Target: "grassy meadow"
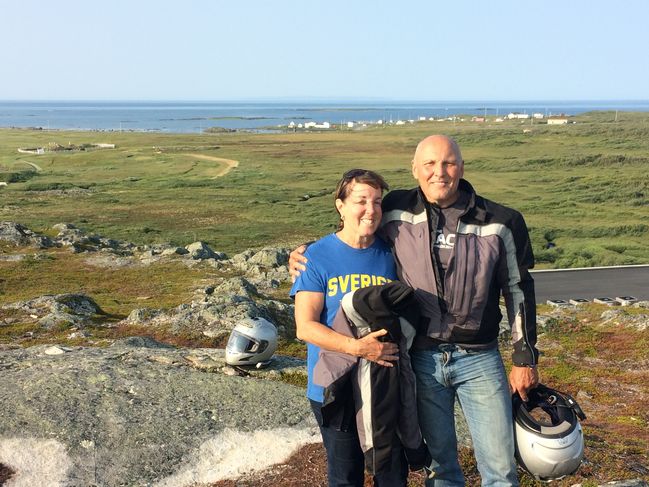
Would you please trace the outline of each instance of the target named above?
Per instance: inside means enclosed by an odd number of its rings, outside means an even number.
[[[230,253],[277,244],[290,245],[332,231],[336,220],[330,194],[342,172],[354,167],[366,167],[381,171],[393,188],[410,187],[414,184],[408,165],[417,141],[431,133],[445,133],[458,138],[466,164],[465,175],[481,194],[521,210],[532,232],[534,248],[540,267],[560,267],[644,263],[649,262],[649,248],[645,243],[649,227],[649,113],[624,113],[614,123],[614,114],[603,112],[577,116],[575,125],[551,126],[514,121],[497,124],[426,122],[397,127],[374,127],[364,130],[274,134],[235,133],[183,135],[143,133],[0,130],[0,181],[15,181],[0,190],[0,219],[17,221],[42,232],[55,223],[70,222],[90,232],[139,243],[171,242],[182,246],[198,239],[208,242],[214,249]],[[98,143],[116,143],[116,149],[46,153],[42,155],[18,154],[17,147]],[[195,155],[239,161],[239,166],[221,178],[217,176],[226,164]],[[544,249],[549,240],[557,245],[551,250]]]
[[[458,139],[466,162],[465,175],[481,194],[523,211],[531,233],[538,267],[568,267],[648,263],[649,255],[649,113],[623,113],[616,119],[613,113],[595,112],[575,117],[576,124],[555,126],[507,121],[502,123],[430,122],[355,130],[264,134],[247,133],[183,134],[49,131],[0,129],[0,180],[9,184],[0,188],[0,220],[17,221],[34,230],[53,235],[52,224],[70,222],[86,231],[139,244],[168,243],[184,245],[200,239],[231,255],[246,249],[277,245],[292,246],[332,231],[337,223],[331,194],[341,173],[353,167],[371,168],[383,174],[394,189],[414,186],[409,163],[418,140],[432,133],[446,133]],[[107,312],[123,318],[134,306],[169,307],[187,301],[194,283],[208,281],[216,274],[212,268],[188,268],[179,262],[131,269],[98,269],[88,265],[85,256],[61,249],[48,251],[21,261],[0,261],[0,304],[50,293],[81,291],[91,294]],[[80,146],[95,143],[116,143],[115,149],[48,151],[42,155],[18,153],[20,147]],[[0,254],[17,251],[0,244]],[[226,171],[237,160],[238,166]]]

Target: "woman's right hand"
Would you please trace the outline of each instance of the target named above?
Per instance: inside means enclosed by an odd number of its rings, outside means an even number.
[[[383,342],[378,339],[388,333],[386,329],[382,329],[370,333],[361,338],[356,340],[357,351],[354,355],[361,357],[386,367],[393,367],[392,362],[399,360],[399,352],[398,347],[395,343],[389,342]]]

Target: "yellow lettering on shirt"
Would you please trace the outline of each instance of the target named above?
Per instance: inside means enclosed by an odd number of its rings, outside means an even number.
[[[367,287],[371,285],[371,276],[366,274],[361,274],[360,277],[360,287],[363,288]]]
[[[340,289],[342,293],[347,293],[348,291],[348,287],[350,278],[349,274],[345,276],[338,276],[338,280],[340,284]]]
[[[358,274],[352,274],[351,277],[351,291],[355,291],[360,288],[360,275]]]
[[[332,278],[328,280],[328,295],[330,296],[334,296],[337,292],[338,288],[337,283],[337,278]]]
[[[327,296],[333,296],[339,293],[343,294],[373,285],[381,285],[391,281],[391,280],[383,276],[364,274],[348,274],[330,278],[327,282]]]

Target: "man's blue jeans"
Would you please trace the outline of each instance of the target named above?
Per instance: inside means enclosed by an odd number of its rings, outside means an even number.
[[[475,455],[483,486],[518,486],[514,449],[513,427],[509,386],[501,356],[497,348],[479,351],[468,351],[452,344],[443,344],[431,350],[411,350],[412,363],[417,379],[417,395],[419,419],[423,434],[433,459],[434,476],[426,481],[426,486],[465,486],[465,481],[458,461],[454,414],[454,406],[456,394],[459,400],[471,434]]]
[[[356,425],[353,420],[349,431],[339,431],[332,427],[322,427],[321,403],[310,400],[311,407],[318,422],[327,456],[328,487],[364,487],[364,456],[360,446]],[[393,451],[392,466],[391,470],[373,477],[373,483],[375,487],[406,487],[408,472],[408,465],[402,448],[395,447]]]

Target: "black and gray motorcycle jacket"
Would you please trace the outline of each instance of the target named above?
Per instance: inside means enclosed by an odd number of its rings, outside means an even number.
[[[513,343],[513,364],[521,366],[535,366],[539,355],[536,349],[536,310],[533,280],[529,272],[535,263],[526,225],[521,213],[477,195],[469,183],[462,178],[458,189],[470,195],[466,210],[458,220],[454,247],[442,281],[432,249],[437,217],[420,189],[391,191],[383,200],[383,216],[380,234],[392,247],[396,262],[399,279],[414,289],[421,313],[415,347],[447,342],[469,349],[483,349],[496,347],[502,315],[499,304],[500,296],[504,297]]]
[[[417,303],[412,289],[400,282],[395,281],[387,284],[362,288],[345,295],[331,327],[337,332],[350,337],[360,338],[373,331],[386,329],[389,333],[381,338],[397,344],[399,348],[399,360],[393,363],[394,367],[386,367],[355,356],[321,349],[314,371],[314,382],[324,387],[324,399],[321,410],[324,425],[346,431],[352,421],[356,423],[361,448],[364,453],[366,470],[373,476],[392,467],[392,449],[401,444],[412,471],[431,466],[431,458],[419,428],[416,398],[416,383],[408,352],[415,336],[415,330],[410,321],[416,322],[419,316]]]

